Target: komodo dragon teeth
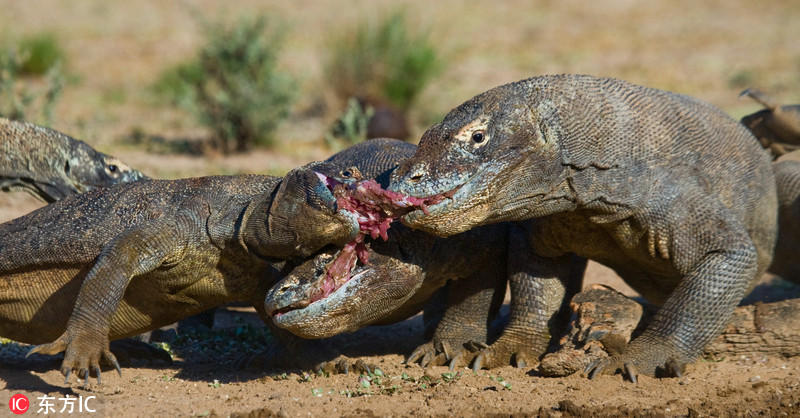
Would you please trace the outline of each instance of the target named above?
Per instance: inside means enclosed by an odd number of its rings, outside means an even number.
[[[319,177],[332,192],[336,199],[338,207],[356,214],[360,229],[359,234],[339,252],[335,259],[328,264],[326,278],[317,291],[312,295],[311,302],[323,299],[338,289],[351,278],[351,273],[359,260],[364,264],[368,264],[368,253],[365,242],[367,238],[388,240],[388,230],[393,221],[410,212],[419,209],[428,214],[428,205],[433,205],[452,195],[455,191],[422,198],[408,196],[401,193],[385,190],[373,179],[359,181],[351,184],[341,182],[317,172]]]

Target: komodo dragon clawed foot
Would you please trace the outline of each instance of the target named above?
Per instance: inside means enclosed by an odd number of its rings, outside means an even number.
[[[471,340],[461,343],[445,340],[434,339],[434,340],[421,345],[414,350],[408,357],[405,362],[407,364],[412,364],[416,363],[423,367],[447,365],[452,370],[458,367],[465,367],[471,364],[477,353],[476,350],[469,348],[478,345],[486,346],[484,343]]]
[[[647,375],[653,377],[680,377],[684,374],[686,365],[694,361],[680,354],[675,349],[671,349],[667,344],[643,335],[630,343],[624,353],[593,361],[585,368],[584,373],[591,379],[601,374],[614,374],[620,371],[633,383],[637,383],[639,374]]]
[[[539,358],[544,352],[544,350],[535,349],[531,343],[519,340],[505,339],[501,337],[498,341],[490,345],[482,344],[476,344],[467,346],[476,353],[472,365],[473,372],[483,369],[489,369],[509,365],[513,365],[519,368],[525,368],[537,363]]]
[[[236,368],[258,370],[304,372],[334,374],[347,374],[352,371],[356,373],[369,373],[375,369],[374,365],[367,363],[360,359],[355,360],[343,355],[339,355],[337,350],[326,340],[305,340],[294,337],[281,330],[272,328],[272,332],[276,335],[280,343],[275,344],[259,353],[244,356],[236,362]]]
[[[327,374],[348,374],[351,372],[358,374],[370,374],[378,367],[373,364],[368,363],[361,359],[354,360],[346,356],[342,355],[333,360],[321,363],[315,370]]]
[[[108,330],[102,330],[72,326],[68,326],[67,330],[57,339],[51,343],[35,346],[28,352],[27,356],[36,353],[53,355],[64,351],[65,353],[60,372],[65,376],[65,384],[69,382],[69,378],[72,372],[76,371],[78,378],[84,380],[84,386],[88,387],[90,374],[95,373],[99,385],[101,384],[100,359],[102,358],[116,368],[117,372],[121,377],[121,369],[115,356],[110,350],[108,334]]]

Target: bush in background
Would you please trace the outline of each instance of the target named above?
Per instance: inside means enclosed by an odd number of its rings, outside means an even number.
[[[330,130],[325,137],[327,143],[330,148],[336,150],[361,142],[367,139],[368,131],[368,124],[374,113],[374,109],[370,106],[364,107],[356,98],[350,98],[344,112],[334,123]]]
[[[46,75],[49,70],[58,65],[63,65],[65,61],[64,57],[65,55],[54,35],[50,33],[38,33],[22,39],[18,45],[18,49],[24,58],[20,63],[19,69],[21,74],[28,75]]]
[[[360,23],[354,31],[334,40],[325,68],[329,83],[344,101],[352,97],[366,98],[379,101],[387,100],[405,112],[425,86],[436,73],[440,66],[436,51],[427,33],[410,31],[404,12],[397,11],[387,16],[376,25],[368,21]]]
[[[36,80],[37,77],[21,77],[26,74],[25,65],[29,62],[30,52],[19,52],[13,48],[0,50],[0,116],[15,120],[29,120],[48,126],[52,124],[52,117],[53,109],[61,94],[65,83],[65,76],[61,69],[60,60],[49,64],[42,80]]]
[[[294,95],[295,84],[291,77],[277,70],[277,57],[283,39],[281,26],[271,27],[264,15],[253,18],[243,18],[228,26],[220,24],[204,24],[208,34],[206,42],[194,59],[165,72],[155,86],[158,93],[174,104],[188,111],[213,132],[215,144],[222,153],[247,151],[254,144],[271,145],[274,131],[279,123],[288,116],[289,107]]]

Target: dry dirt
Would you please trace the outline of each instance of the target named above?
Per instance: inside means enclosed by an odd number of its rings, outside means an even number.
[[[444,71],[421,96],[413,111],[416,134],[459,102],[493,86],[540,73],[575,72],[613,76],[656,87],[692,94],[716,104],[737,117],[758,109],[756,104],[735,98],[742,88],[755,85],[771,92],[782,102],[800,102],[800,3],[794,0],[778,0],[765,4],[749,0],[645,2],[622,0],[588,2],[575,0],[485,2],[441,1],[265,2],[256,0],[171,2],[148,0],[128,2],[54,0],[50,1],[0,0],[0,41],[42,31],[53,32],[65,48],[73,78],[57,108],[53,126],[119,157],[152,176],[171,178],[208,174],[251,172],[279,174],[292,167],[328,155],[320,139],[335,114],[320,63],[332,34],[362,17],[374,17],[401,4],[446,52]],[[638,384],[625,383],[620,376],[552,378],[537,377],[534,369],[505,368],[477,373],[401,366],[402,358],[422,342],[419,318],[391,326],[373,327],[334,340],[346,355],[359,356],[380,367],[384,375],[369,382],[355,375],[323,377],[290,375],[270,377],[269,371],[237,370],[220,359],[189,355],[170,366],[124,367],[122,378],[107,370],[102,386],[92,385],[89,391],[63,383],[57,358],[29,362],[5,358],[0,366],[0,416],[10,415],[5,403],[14,394],[23,393],[31,400],[29,415],[36,415],[41,395],[54,396],[57,412],[65,395],[97,396],[89,404],[101,416],[199,416],[241,414],[254,416],[405,415],[553,415],[557,416],[628,415],[800,416],[800,358],[747,357],[697,362],[682,379],[641,378]],[[259,151],[240,157],[152,155],[124,141],[133,130],[180,139],[201,137],[207,133],[188,116],[155,103],[147,89],[164,69],[189,56],[202,39],[191,13],[228,18],[258,12],[283,16],[291,26],[281,64],[300,78],[298,102],[290,118],[275,135],[282,140],[274,151]],[[0,195],[0,221],[6,221],[42,205],[25,194]],[[257,325],[258,319],[250,312],[218,311],[216,324],[224,330],[237,330],[237,318]],[[591,264],[587,282],[604,282],[628,294],[634,294],[611,271]],[[329,109],[317,116],[308,111],[322,103]]]
[[[63,384],[63,377],[56,370],[59,360],[4,364],[0,372],[0,399],[6,400],[19,392],[29,397],[33,408],[29,413],[36,412],[44,395],[54,397],[58,410],[64,405],[57,399],[67,396],[96,396],[88,405],[104,416],[205,416],[241,414],[253,416],[321,416],[344,415],[376,416],[487,415],[595,416],[797,416],[800,409],[800,358],[739,357],[712,361],[702,360],[692,366],[684,378],[660,379],[641,377],[638,384],[627,383],[619,376],[602,376],[593,381],[577,375],[565,378],[539,378],[534,369],[503,368],[475,373],[467,369],[451,372],[445,367],[422,368],[402,365],[403,356],[421,342],[422,320],[415,318],[392,326],[372,327],[335,339],[345,354],[362,358],[381,369],[383,376],[367,379],[353,374],[329,376],[273,375],[265,371],[241,371],[217,361],[180,361],[169,367],[123,367],[121,378],[111,371],[104,372],[102,385],[92,384],[89,390]],[[217,323],[223,322],[230,312],[217,313]]]

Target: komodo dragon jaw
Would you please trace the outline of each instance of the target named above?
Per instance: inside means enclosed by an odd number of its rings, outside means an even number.
[[[343,332],[353,331],[384,317],[411,297],[423,281],[420,266],[402,262],[396,258],[375,253],[369,250],[373,262],[368,267],[353,265],[348,274],[348,279],[334,287],[329,271],[339,256],[339,252],[324,252],[298,266],[286,277],[269,290],[265,299],[265,311],[270,315],[277,326],[303,338],[327,338]]]
[[[441,195],[449,198],[429,208],[430,214],[414,211],[401,218],[406,225],[441,236],[449,236],[463,232],[477,225],[513,220],[526,207],[536,205],[546,210],[550,200],[558,197],[558,184],[563,181],[555,129],[550,120],[553,104],[546,102],[534,109],[518,104],[528,102],[524,95],[504,85],[475,97],[448,113],[442,122],[428,129],[423,136],[416,154],[399,166],[392,176],[389,190],[417,197]],[[532,168],[519,170],[520,166]]]
[[[335,197],[325,182],[316,171],[327,163],[313,163],[291,170],[283,179],[280,185],[273,195],[263,196],[255,206],[253,213],[248,214],[248,222],[245,228],[245,238],[248,248],[257,253],[269,258],[309,257],[327,245],[342,246],[356,238],[359,232],[359,224],[356,215],[338,205]]]
[[[325,166],[319,166],[315,173],[335,197],[337,206],[342,210],[349,211],[358,221],[359,231],[356,237],[335,253],[324,253],[309,261],[299,268],[281,284],[274,287],[265,303],[266,312],[272,313],[277,324],[299,327],[295,334],[309,338],[321,338],[339,333],[347,329],[355,329],[377,318],[399,305],[413,294],[412,290],[423,282],[414,275],[402,275],[415,278],[406,281],[393,275],[388,267],[401,262],[393,258],[382,262],[379,268],[364,269],[357,265],[359,261],[364,265],[369,263],[370,254],[374,254],[366,245],[367,238],[388,240],[388,229],[393,220],[417,208],[421,211],[428,212],[427,206],[439,203],[445,197],[440,195],[427,198],[416,198],[385,190],[374,180],[363,180],[357,167],[347,169],[347,179],[332,170],[325,170]],[[389,293],[394,300],[390,303],[376,304],[374,309],[353,309],[353,303],[360,303],[374,287]],[[332,318],[332,324],[323,326],[316,320],[309,319],[317,317]],[[313,324],[310,330],[303,327],[307,323]],[[370,298],[370,308],[377,299]],[[337,294],[336,298],[328,299],[331,294]]]

